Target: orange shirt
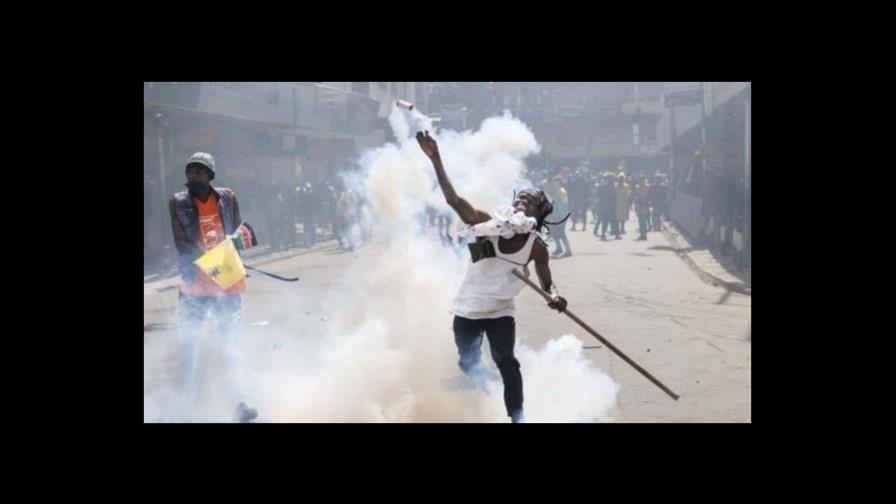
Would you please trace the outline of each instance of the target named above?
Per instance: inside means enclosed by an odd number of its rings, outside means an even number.
[[[215,247],[226,239],[218,208],[218,200],[211,195],[205,203],[194,197],[193,200],[198,210],[199,216],[199,231],[198,246],[207,251]],[[188,295],[205,297],[210,296],[219,296],[245,292],[246,288],[245,279],[240,280],[229,288],[225,290],[218,286],[205,272],[199,271],[194,282],[190,285],[185,283],[181,286],[181,291]]]

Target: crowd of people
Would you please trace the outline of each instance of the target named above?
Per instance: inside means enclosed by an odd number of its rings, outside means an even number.
[[[634,216],[636,240],[645,240],[648,232],[660,230],[672,196],[667,175],[659,172],[600,171],[581,167],[530,171],[529,178],[534,185],[543,189],[554,204],[554,214],[558,220],[569,213],[569,218],[562,223],[547,226],[554,257],[569,257],[572,252],[566,233],[589,230],[602,240],[620,239],[627,234],[626,224]],[[259,200],[266,227],[262,235],[274,251],[284,251],[296,248],[311,248],[321,240],[335,238],[341,250],[353,251],[371,240],[371,218],[362,195],[336,178],[326,178],[319,182],[307,181],[294,188],[280,183],[273,183],[259,193],[263,195]],[[428,208],[420,223],[421,232],[428,227],[437,227],[440,235],[447,237],[451,226],[458,224],[453,213]]]
[[[369,222],[365,217],[364,202],[361,195],[338,180],[326,180],[320,183],[306,182],[298,186],[292,191],[277,184],[271,185],[266,200],[265,213],[267,221],[268,236],[271,248],[278,251],[288,250],[294,247],[311,248],[321,239],[328,236],[337,238],[341,250],[352,251],[370,240],[371,232]]]
[[[626,170],[608,171],[590,170],[582,167],[575,170],[567,168],[557,170],[552,174],[542,170],[531,174],[533,183],[538,187],[542,187],[553,202],[558,219],[569,213],[569,220],[549,227],[550,237],[554,244],[553,257],[569,257],[572,253],[566,234],[566,223],[571,224],[571,231],[587,231],[592,224],[591,233],[602,240],[608,240],[607,231],[613,239],[620,239],[627,233],[626,224],[633,210],[637,221],[637,240],[647,240],[647,232],[663,230],[663,219],[668,220],[668,207],[672,196],[667,175],[661,172],[647,173],[642,172],[627,174]]]

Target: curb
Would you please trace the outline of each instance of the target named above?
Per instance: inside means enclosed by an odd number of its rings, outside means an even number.
[[[751,296],[751,286],[743,282],[730,282],[722,279],[710,273],[701,267],[689,254],[685,249],[692,248],[689,243],[684,247],[679,241],[678,237],[672,233],[669,229],[663,228],[661,232],[669,241],[673,246],[677,255],[705,282],[717,286],[721,286],[727,290]],[[666,222],[671,228],[673,222]],[[676,228],[676,233],[681,234]]]

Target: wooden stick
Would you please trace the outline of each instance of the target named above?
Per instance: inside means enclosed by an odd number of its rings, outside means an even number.
[[[667,387],[611,343],[599,334],[566,308],[563,312],[584,329],[603,343],[610,349],[671,397],[677,401],[680,397]],[[524,275],[525,274],[516,267],[513,271],[515,275],[541,295],[548,302],[552,301],[552,297]]]

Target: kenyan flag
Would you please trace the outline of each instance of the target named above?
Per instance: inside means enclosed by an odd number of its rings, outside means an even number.
[[[245,250],[253,247],[257,245],[257,240],[255,232],[248,224],[244,222],[239,227],[233,240],[235,247],[239,250]]]

